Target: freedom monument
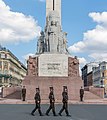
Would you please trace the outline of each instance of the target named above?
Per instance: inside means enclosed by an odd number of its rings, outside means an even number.
[[[60,101],[62,99],[62,95],[63,86],[67,86],[68,89],[69,99],[75,100],[79,100],[79,90],[80,88],[83,84],[82,80],[79,74],[79,59],[78,61],[77,57],[72,57],[69,53],[67,49],[67,33],[62,31],[61,20],[61,0],[46,0],[46,25],[44,31],[42,31],[37,43],[37,51],[35,55],[36,56],[29,56],[29,58],[27,62],[27,75],[23,81],[23,85],[26,86],[27,91],[27,95],[26,96],[28,100],[34,99],[34,98],[36,87],[39,87],[42,100],[48,100],[49,88],[51,86],[53,86],[54,90],[55,97],[56,101]]]

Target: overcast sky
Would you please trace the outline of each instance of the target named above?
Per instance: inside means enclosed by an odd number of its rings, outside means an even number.
[[[68,48],[72,56],[77,56],[80,60],[81,65],[82,65],[88,62],[97,61],[101,61],[106,60],[107,62],[107,0],[62,0],[62,27],[63,31],[68,33]],[[37,39],[41,30],[44,30],[45,22],[45,0],[0,0],[0,44],[5,47],[12,51],[18,59],[24,63],[25,63],[25,56],[31,54],[35,54],[36,52],[36,47]]]

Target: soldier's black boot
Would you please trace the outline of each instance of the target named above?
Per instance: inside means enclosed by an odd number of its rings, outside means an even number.
[[[47,116],[50,116],[48,115],[50,114],[46,113]]]
[[[46,115],[49,116],[49,111],[48,112],[47,110]]]
[[[61,115],[62,117],[61,113],[58,113],[60,117]]]
[[[46,111],[46,115],[49,116],[49,113],[51,109],[51,107],[48,107],[50,108]]]
[[[44,116],[43,115],[41,111],[39,112],[40,116]]]
[[[55,113],[54,116],[57,116]]]
[[[40,116],[44,116],[41,111],[39,112]]]
[[[55,108],[52,108],[53,115],[56,116],[57,116],[55,110]]]
[[[65,116],[70,117],[72,116],[68,114],[68,115]]]
[[[35,116],[34,113],[31,113],[32,116]]]
[[[67,109],[65,109],[66,115],[67,117],[71,117],[71,115],[69,115],[69,113]]]
[[[40,116],[44,116],[41,112],[40,115]]]
[[[40,116],[44,116],[43,115],[40,108],[38,108],[38,113],[39,111]]]

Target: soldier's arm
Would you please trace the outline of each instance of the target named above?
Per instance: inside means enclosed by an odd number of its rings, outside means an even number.
[[[49,99],[51,99],[51,94],[49,94]]]
[[[26,93],[26,88],[25,90],[25,95]]]
[[[36,93],[34,99],[37,100],[37,96]]]
[[[64,92],[62,92],[62,97],[64,97]]]
[[[55,98],[53,94],[53,100],[55,103]]]
[[[84,93],[84,88],[83,90],[83,95]]]
[[[39,94],[39,104],[41,102],[41,98]]]

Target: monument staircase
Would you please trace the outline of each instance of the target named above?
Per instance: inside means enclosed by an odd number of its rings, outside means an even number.
[[[85,91],[84,96],[84,100],[97,99],[103,99],[99,96],[94,94],[89,91]]]
[[[84,100],[90,100],[103,99],[97,95],[94,94],[89,91],[85,91],[84,94]],[[6,96],[5,98],[12,99],[21,99],[21,91],[17,91],[11,94]],[[73,94],[73,90],[71,94],[68,95],[70,95],[69,98],[71,98],[71,102],[73,100],[78,100],[79,101],[79,93],[78,95],[78,96],[76,96]],[[61,94],[56,94],[55,97],[56,99],[57,97],[56,102],[61,102]],[[48,97],[48,93],[47,95],[47,99],[42,99],[42,102],[47,103],[49,102]],[[31,100],[35,99],[34,98],[33,94],[31,97],[33,98]],[[35,91],[32,91],[32,95],[34,92]],[[27,99],[29,100],[28,97]],[[77,91],[79,92],[79,90]],[[27,92],[28,92],[28,91],[27,90]],[[43,94],[42,95],[43,97]],[[45,95],[45,94],[44,93],[44,95]]]
[[[12,99],[21,99],[21,91],[15,91],[15,92],[10,94],[3,98]]]
[[[39,87],[41,91],[40,90],[41,95],[41,99],[45,101],[48,101],[49,87],[49,86],[53,86],[54,88],[54,92],[56,100],[56,102],[61,102],[62,96],[61,94],[63,85],[67,86],[68,87],[69,99],[69,100],[73,101],[71,100],[75,100],[79,101],[80,98],[78,97],[80,96],[79,93],[80,85],[81,87],[83,83],[81,82],[81,78],[79,77],[55,77],[57,78],[53,77],[36,77],[35,79],[35,76],[28,76],[24,79],[26,80],[24,84],[27,88],[27,99],[32,100],[34,99],[35,92],[35,88],[38,87]],[[89,91],[85,91],[84,94],[84,100],[98,99],[102,99],[101,97]]]

